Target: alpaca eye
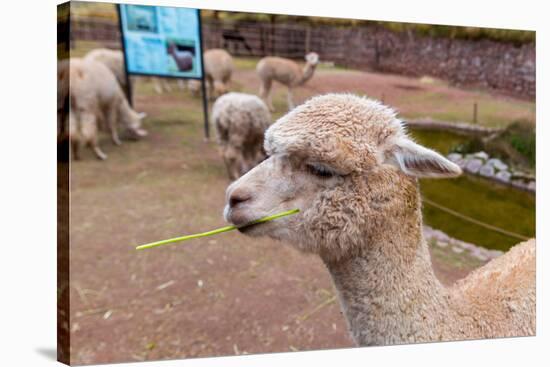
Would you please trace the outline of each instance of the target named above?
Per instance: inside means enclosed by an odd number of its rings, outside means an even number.
[[[328,178],[332,177],[336,174],[330,170],[326,167],[322,165],[314,164],[307,164],[306,167],[309,173],[321,178]]]

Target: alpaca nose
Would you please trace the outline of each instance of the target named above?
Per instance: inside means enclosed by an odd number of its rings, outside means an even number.
[[[230,195],[229,200],[229,208],[233,208],[240,204],[245,202],[251,200],[252,196],[251,193],[239,190],[236,190]]]

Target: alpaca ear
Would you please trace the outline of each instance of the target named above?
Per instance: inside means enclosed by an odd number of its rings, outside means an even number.
[[[390,149],[390,160],[399,167],[402,171],[408,175],[420,178],[437,178],[456,177],[463,173],[460,167],[433,150],[424,147],[418,144],[406,137],[398,137]]]
[[[309,63],[313,64],[317,64],[319,60],[319,58],[318,54],[312,52],[305,55],[305,60]]]

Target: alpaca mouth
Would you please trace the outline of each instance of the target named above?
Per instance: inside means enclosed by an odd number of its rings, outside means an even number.
[[[253,223],[253,219],[243,213],[239,210],[231,209],[227,206],[224,210],[224,216],[226,221],[236,226],[238,231],[246,235],[259,226],[266,223]]]
[[[266,223],[253,223],[251,224],[245,224],[242,226],[238,226],[238,231],[244,234],[248,233],[249,232],[255,228],[264,224]]]

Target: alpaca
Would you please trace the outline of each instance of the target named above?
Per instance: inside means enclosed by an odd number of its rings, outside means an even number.
[[[264,235],[291,243],[301,251],[319,255],[330,273],[353,340],[360,346],[535,335],[535,239],[518,245],[448,288],[443,286],[434,275],[427,244],[422,235],[421,203],[417,177],[445,178],[461,175],[461,169],[441,155],[412,141],[392,110],[376,101],[347,94],[329,94],[313,98],[282,117],[266,131],[264,147],[269,157],[227,188],[226,220],[238,226],[260,217],[295,208],[301,209],[299,214],[274,221],[241,228],[242,233],[252,236]]]
[[[84,57],[84,59],[89,60],[93,60],[102,63],[109,68],[116,78],[125,94],[127,89],[127,85],[126,74],[124,64],[124,56],[122,51],[104,48],[99,48],[89,51]]]
[[[90,146],[98,158],[104,160],[108,156],[98,147],[98,131],[101,120],[105,122],[111,133],[111,137],[116,146],[121,144],[118,134],[117,124],[119,120],[123,123],[128,131],[133,137],[138,138],[146,136],[148,132],[141,127],[141,120],[145,115],[136,112],[129,105],[114,75],[103,63],[88,59],[71,58],[70,63],[70,84],[69,101],[70,105],[69,118],[69,137],[72,146],[74,159],[79,159],[79,149],[81,144],[86,144]]]
[[[215,99],[228,91],[227,85],[231,78],[231,75],[233,71],[233,61],[231,55],[226,51],[222,49],[211,49],[204,52],[204,66],[205,78],[207,82],[209,95],[211,99]]]
[[[292,88],[305,84],[313,75],[319,60],[317,53],[311,52],[305,56],[306,64],[301,70],[297,63],[289,59],[278,57],[265,57],[260,60],[257,65],[256,70],[261,81],[260,94],[261,98],[266,102],[271,112],[275,111],[271,99],[270,92],[273,79],[284,85],[288,88],[287,95],[287,104],[290,111],[295,107],[292,94]]]
[[[221,96],[213,105],[212,120],[216,128],[219,143],[230,180],[235,180],[255,166],[265,158],[262,146],[264,133],[271,121],[271,117],[267,107],[261,99],[253,95],[232,92]]]

